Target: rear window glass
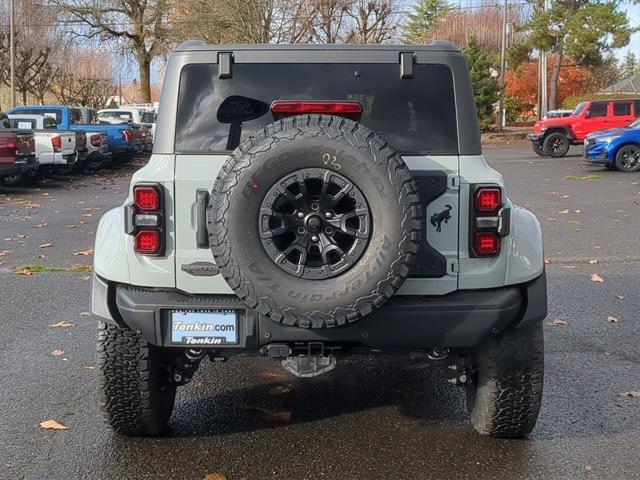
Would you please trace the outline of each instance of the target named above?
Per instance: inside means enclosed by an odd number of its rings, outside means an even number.
[[[142,112],[141,115],[141,122],[144,123],[155,123],[156,121],[156,116],[155,112]]]
[[[400,79],[399,64],[234,64],[232,79],[218,79],[218,65],[188,65],[181,73],[175,144],[176,152],[196,152],[227,151],[237,146],[238,137],[235,133],[229,141],[230,128],[241,128],[239,142],[248,137],[253,131],[272,122],[274,118],[268,108],[274,100],[344,100],[357,101],[364,107],[360,122],[383,135],[386,140],[402,153],[432,153],[457,154],[457,127],[452,72],[445,65],[414,65],[414,78]],[[221,104],[231,96],[245,97],[247,105],[263,106],[266,113],[254,119],[243,122],[233,122],[233,110],[220,111]],[[242,108],[238,108],[238,115],[246,114]]]
[[[23,129],[36,129],[36,121],[34,120],[22,119],[11,119],[11,126],[12,128]]]
[[[27,114],[37,115],[41,115],[55,119],[56,125],[60,124],[62,121],[62,110],[58,109],[38,109],[20,108],[16,110],[15,109],[14,113]]]

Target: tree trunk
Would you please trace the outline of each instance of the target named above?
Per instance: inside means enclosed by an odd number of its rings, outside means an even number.
[[[140,77],[140,83],[141,99],[142,103],[151,103],[151,61],[148,55],[144,54],[138,54],[139,61]]]
[[[555,52],[555,58],[552,71],[551,77],[549,97],[549,103],[548,110],[554,110],[558,108],[557,106],[558,86],[559,76],[563,54],[561,50]]]
[[[22,90],[21,92],[22,96],[22,102],[23,105],[27,105],[27,92],[26,90]]]

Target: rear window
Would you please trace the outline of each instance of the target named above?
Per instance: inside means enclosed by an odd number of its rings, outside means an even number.
[[[344,100],[357,101],[364,107],[360,122],[383,135],[385,139],[399,151],[406,154],[430,153],[453,154],[458,153],[456,116],[452,73],[448,66],[440,65],[414,65],[413,79],[401,79],[398,64],[234,64],[232,79],[218,79],[218,65],[199,64],[186,66],[181,73],[177,118],[175,148],[177,152],[201,153],[232,150],[255,130],[272,122],[274,118],[267,107],[275,100]],[[244,122],[234,121],[234,115],[246,114],[246,107],[265,113],[257,118]],[[233,96],[245,97],[241,103],[235,102],[232,108],[220,109],[224,101]],[[234,134],[229,141],[229,133],[232,128],[241,127],[240,136]]]
[[[141,122],[144,123],[155,123],[156,121],[156,116],[155,112],[145,111],[146,112],[141,112]]]
[[[12,128],[23,129],[36,129],[37,125],[35,120],[25,119],[11,119],[10,122],[11,122],[11,126]]]
[[[38,109],[20,108],[16,110],[15,109],[14,113],[27,114],[37,115],[41,115],[55,119],[56,125],[60,124],[62,121],[62,110],[58,109]]]

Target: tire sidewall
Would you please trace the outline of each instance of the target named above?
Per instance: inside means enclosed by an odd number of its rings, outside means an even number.
[[[625,145],[620,148],[616,154],[615,161],[615,168],[620,171],[628,173],[636,172],[640,170],[640,162],[636,164],[635,168],[630,169],[626,168],[622,165],[622,156],[625,150],[634,149],[638,150],[640,147],[633,145]]]
[[[237,177],[237,184],[230,194],[228,211],[226,215],[227,243],[233,246],[232,256],[235,264],[242,270],[243,278],[253,286],[258,297],[284,298],[291,307],[304,311],[325,311],[329,308],[345,308],[373,294],[381,280],[386,278],[398,256],[398,249],[404,237],[403,228],[404,211],[399,200],[400,193],[390,181],[387,168],[374,162],[368,146],[357,148],[345,139],[304,134],[286,142],[273,142],[273,138],[267,138],[252,149],[261,153],[250,167],[243,170]],[[356,263],[345,272],[335,277],[319,280],[302,279],[286,272],[271,260],[263,246],[259,234],[259,211],[266,194],[275,183],[287,175],[303,168],[321,168],[336,172],[355,184],[365,197],[371,216],[371,234],[366,249]]]
[[[549,157],[555,158],[564,157],[568,153],[570,146],[570,142],[568,138],[565,134],[559,132],[555,132],[548,135],[543,144],[543,150]],[[564,143],[563,148],[559,151],[553,151],[551,148],[551,143],[556,139],[562,139]]]

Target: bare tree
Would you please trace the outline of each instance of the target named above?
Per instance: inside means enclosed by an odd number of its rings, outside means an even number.
[[[372,44],[378,44],[383,43],[391,39],[396,26],[392,22],[392,17],[394,13],[394,0],[376,0],[372,1],[362,0],[356,0],[349,11],[349,15],[353,20],[353,25],[346,38],[346,43]]]
[[[168,29],[167,22],[171,7],[169,0],[49,0],[58,7],[61,18],[71,27],[68,31],[73,37],[96,38],[101,40],[117,42],[135,57],[139,67],[142,102],[151,102],[151,62],[167,48]]]

